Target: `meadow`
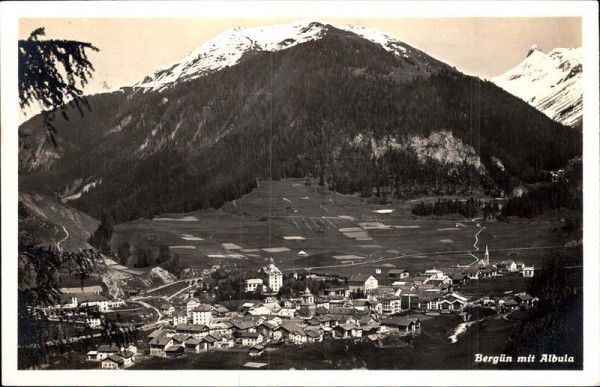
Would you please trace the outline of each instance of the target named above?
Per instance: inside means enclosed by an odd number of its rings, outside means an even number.
[[[272,258],[277,266],[285,272],[308,269],[318,272],[352,275],[358,273],[373,273],[375,267],[383,265],[406,269],[412,272],[428,269],[470,264],[483,255],[486,244],[489,249],[492,262],[509,259],[539,266],[556,250],[567,250],[563,246],[567,240],[560,219],[535,221],[512,220],[508,223],[452,216],[436,218],[420,218],[409,212],[416,200],[383,205],[352,195],[342,195],[318,186],[306,186],[301,178],[260,183],[258,187],[240,199],[227,203],[219,210],[205,210],[182,214],[164,214],[154,219],[142,219],[116,225],[112,241],[114,249],[125,240],[132,246],[143,245],[157,249],[162,244],[169,246],[185,266],[202,268],[217,264],[244,269],[257,268]],[[303,251],[308,257],[298,254]]]

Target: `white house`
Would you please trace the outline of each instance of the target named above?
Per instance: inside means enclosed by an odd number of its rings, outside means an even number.
[[[534,276],[534,266],[524,266],[521,270],[521,274],[523,277],[527,277],[530,278]]]
[[[263,280],[261,279],[247,279],[246,282],[246,292],[256,292],[258,288],[258,287],[263,285]]]
[[[197,325],[208,325],[211,323],[212,315],[212,309],[210,305],[202,304],[191,311],[192,320],[192,324]]]
[[[366,293],[372,292],[378,288],[378,281],[373,275],[365,274],[359,274],[353,276],[349,278],[348,283],[350,291],[362,290]]]

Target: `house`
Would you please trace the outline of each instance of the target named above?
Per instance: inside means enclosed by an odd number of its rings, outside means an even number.
[[[254,293],[255,292],[261,287],[262,289],[263,284],[263,280],[261,279],[248,279],[244,282],[246,283],[245,291]]]
[[[496,277],[497,275],[497,267],[496,267],[492,265],[489,265],[484,268],[480,269],[482,279],[483,278]]]
[[[166,350],[172,346],[173,346],[174,342],[172,338],[164,336],[160,336],[153,339],[149,342],[150,348],[150,356],[166,357]]]
[[[403,269],[393,269],[388,271],[388,278],[396,280],[400,279],[404,279],[409,277],[409,273],[407,270]]]
[[[180,324],[175,327],[176,333],[188,334],[196,338],[200,338],[205,336],[210,333],[210,329],[207,325],[197,324]]]
[[[420,332],[420,320],[416,318],[396,317],[386,318],[382,319],[381,323],[381,327],[385,327],[385,329],[393,333],[399,333],[403,334]]]
[[[191,310],[192,324],[198,325],[202,324],[204,325],[208,325],[211,323],[212,315],[212,307],[206,304],[202,304],[198,306]]]
[[[463,310],[467,303],[468,299],[456,293],[452,293],[437,301],[437,306],[436,310],[439,310],[443,312],[450,311],[454,311],[459,312]]]
[[[413,278],[413,285],[418,286],[425,284],[430,278],[429,276],[423,275],[418,275]]]
[[[251,346],[256,345],[263,342],[263,335],[257,332],[243,332],[239,335],[242,341],[242,346]]]
[[[295,308],[282,308],[278,313],[277,315],[282,318],[293,318],[295,315],[297,311]]]
[[[196,308],[202,304],[201,301],[196,298],[191,298],[186,304],[186,315],[187,313],[188,317],[191,317],[191,311]]]
[[[463,274],[468,275],[469,280],[477,280],[480,278],[481,274],[481,269],[478,267],[474,266],[470,266],[466,268],[465,268],[463,272]]]
[[[358,337],[362,337],[362,331],[361,327],[351,323],[346,324],[341,324],[334,327],[331,332],[333,338],[342,339],[353,338]]]
[[[368,293],[375,291],[378,287],[378,281],[373,275],[367,274],[359,274],[353,276],[349,278],[348,283],[350,291],[357,291],[359,290]]]
[[[423,275],[428,277],[431,279],[442,279],[442,278],[444,275],[443,271],[436,269],[429,269],[431,270],[426,270],[423,274]]]
[[[388,315],[400,313],[401,309],[401,297],[394,295],[386,295],[382,297],[381,296],[380,300],[382,307],[382,314]]]
[[[213,345],[215,348],[222,348],[220,349],[228,348],[232,348],[234,345],[234,341],[233,337],[229,334],[222,334],[217,333],[209,335],[215,339],[215,341]]]
[[[332,296],[349,297],[351,291],[352,290],[347,287],[334,287],[327,289],[324,291],[326,296]]]
[[[170,316],[175,312],[175,307],[169,304],[164,304],[162,305],[161,306],[161,313]]]
[[[256,346],[251,346],[248,350],[249,355],[253,357],[259,356],[262,355],[264,348],[262,345],[254,345]]]
[[[187,313],[179,312],[181,313],[177,313],[172,316],[172,322],[173,326],[177,326],[183,324],[187,324],[188,322],[188,317]]]
[[[102,360],[106,358],[110,355],[113,354],[117,354],[120,350],[119,346],[113,345],[100,345],[97,349],[97,359],[95,360]]]
[[[123,360],[123,368],[127,368],[133,365],[135,361],[135,359],[136,353],[132,352],[128,350],[123,350],[118,353],[117,356],[120,356]]]
[[[523,266],[520,271],[520,272],[523,277],[532,278],[534,275],[534,266]]]
[[[200,347],[201,339],[192,338],[188,338],[184,343],[184,347],[185,351],[190,352],[199,353],[200,351]]]
[[[517,308],[518,306],[518,302],[513,299],[509,299],[511,300],[505,300],[505,301],[500,303],[501,306],[503,310],[513,310]]]
[[[455,273],[450,277],[452,281],[453,284],[464,284],[470,281],[470,277],[468,274],[460,273]]]
[[[92,350],[88,352],[87,351],[86,357],[86,361],[97,361],[101,360],[98,358],[98,352],[93,350]]]
[[[315,329],[309,328],[305,328],[304,330],[306,334],[306,339],[308,343],[321,342],[323,341],[324,332],[321,328]]]
[[[529,306],[533,306],[533,305],[537,300],[537,299],[526,293],[522,293],[515,296],[514,300],[520,304]]]
[[[166,348],[165,351],[165,356],[163,357],[172,358],[178,358],[184,355],[185,348],[183,346],[179,345],[173,345],[171,346]]]
[[[78,307],[96,307],[101,312],[107,312],[109,309],[109,299],[105,297],[100,294],[90,293],[83,293],[72,296],[74,297]]]
[[[101,369],[124,369],[124,363],[125,363],[124,359],[120,356],[115,354],[112,354],[102,360],[101,363]]]

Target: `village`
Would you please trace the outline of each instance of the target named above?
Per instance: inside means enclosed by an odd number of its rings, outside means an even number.
[[[484,257],[471,265],[431,269],[416,273],[384,265],[375,268],[373,273],[357,274],[331,285],[331,278],[326,275],[293,272],[288,277],[271,261],[257,271],[255,276],[243,280],[246,294],[260,295],[259,299],[248,300],[232,311],[219,303],[204,303],[197,295],[207,292],[202,279],[189,280],[184,284],[191,285],[176,293],[177,297],[160,298],[154,313],[141,322],[119,321],[120,329],[135,329],[141,333],[137,341],[115,343],[104,341],[86,354],[85,361],[102,369],[124,369],[149,358],[177,358],[209,351],[245,351],[249,359],[245,367],[260,368],[267,364],[259,361],[265,352],[275,351],[283,346],[302,346],[329,340],[345,340],[364,341],[379,345],[385,340],[407,338],[421,333],[421,320],[432,318],[453,318],[458,326],[453,337],[447,337],[452,342],[466,329],[459,324],[468,324],[472,319],[503,314],[502,318],[509,318],[511,312],[530,308],[538,300],[527,293],[507,291],[500,297],[478,296],[462,291],[462,287],[474,281],[493,281],[502,277],[534,277],[535,268],[522,262],[506,261],[491,263],[487,246]],[[126,301],[102,295],[102,287],[96,284],[84,287],[63,288],[59,304],[37,310],[51,320],[66,315],[75,321],[99,332],[106,324],[107,316],[136,302],[150,306],[151,298],[134,291]],[[307,285],[304,290],[291,294],[283,294],[282,288],[287,281],[301,278]],[[319,291],[312,293],[308,285],[329,280],[328,285],[318,287]]]

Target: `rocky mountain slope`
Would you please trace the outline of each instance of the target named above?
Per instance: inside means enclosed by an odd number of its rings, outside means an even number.
[[[582,116],[582,48],[556,48],[546,54],[535,44],[529,51],[526,58],[514,68],[496,77],[492,78],[492,82],[530,104],[554,120],[564,125],[573,127],[581,124]]]
[[[468,194],[475,191],[492,194],[510,191],[522,181],[534,182],[541,177],[543,170],[556,170],[581,153],[581,136],[554,122],[519,99],[490,83],[464,74],[403,43],[366,29],[346,28],[309,22],[282,26],[281,33],[265,29],[233,30],[207,43],[181,61],[146,78],[129,91],[89,97],[93,111],[77,121],[57,119],[55,125],[61,138],[59,155],[37,165],[24,162],[20,181],[22,187],[38,192],[58,195],[71,205],[95,216],[110,211],[118,221],[149,217],[160,212],[183,212],[211,206],[216,207],[251,190],[257,179],[315,176],[335,190],[345,193],[409,195],[420,194]],[[32,118],[19,129],[25,133],[36,133],[42,127],[40,118]]]

